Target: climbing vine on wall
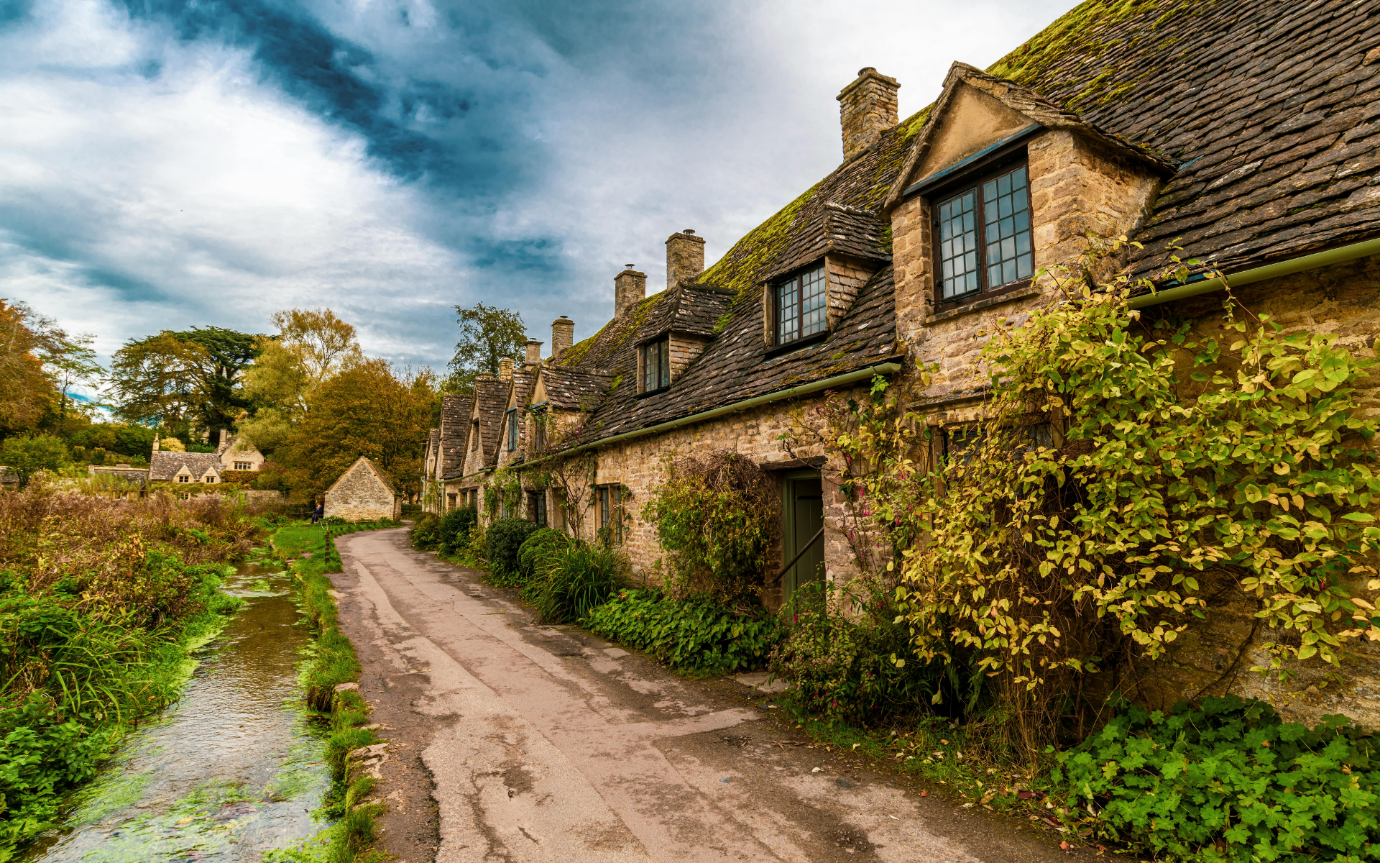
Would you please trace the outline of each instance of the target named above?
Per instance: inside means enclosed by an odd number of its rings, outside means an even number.
[[[878,378],[868,399],[826,401],[800,433],[821,439],[852,468],[844,482],[898,549],[899,589],[918,654],[925,658],[971,657],[1017,701],[1037,712],[1066,714],[1111,688],[1131,686],[1139,661],[1162,658],[1189,625],[1227,602],[1244,601],[1254,608],[1271,671],[1287,675],[1291,659],[1339,664],[1350,640],[1380,640],[1380,619],[1367,595],[1380,587],[1373,561],[1380,539],[1373,515],[1380,486],[1372,443],[1378,423],[1358,410],[1357,390],[1376,361],[1353,355],[1325,333],[1286,333],[1266,317],[1253,315],[1227,291],[1216,321],[1146,320],[1126,299],[1151,283],[1120,275],[1096,285],[1091,277],[1127,245],[1123,237],[1068,266],[1041,273],[1060,287],[1057,301],[993,330],[981,353],[988,394],[984,414],[945,456],[924,416],[906,408],[913,395]],[[1094,674],[1100,683],[1078,698]],[[1181,282],[1187,264],[1174,261]]]

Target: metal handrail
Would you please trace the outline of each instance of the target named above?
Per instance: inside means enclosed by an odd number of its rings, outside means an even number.
[[[812,539],[807,542],[796,554],[786,566],[781,570],[773,581],[779,581],[799,560],[823,535],[825,528],[822,526]]]

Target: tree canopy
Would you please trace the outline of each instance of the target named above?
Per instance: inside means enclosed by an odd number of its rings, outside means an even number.
[[[153,336],[129,340],[114,355],[107,389],[117,415],[127,421],[160,425],[186,433],[192,427],[208,430],[229,429],[249,405],[241,387],[241,377],[259,353],[255,336],[219,327],[199,327],[184,331],[165,330]]]
[[[449,365],[451,371],[443,388],[451,392],[472,391],[474,377],[481,373],[498,374],[500,360],[505,357],[520,358],[524,356],[527,338],[525,325],[519,313],[480,302],[471,307],[456,306],[460,337],[455,346],[455,353]]]
[[[357,363],[324,382],[310,397],[308,409],[280,447],[280,460],[286,464],[295,500],[306,502],[319,495],[360,456],[367,456],[392,479],[399,492],[410,495],[419,492],[422,451],[428,435],[433,404],[437,397],[434,379],[430,372],[398,375],[385,360],[375,359]]]

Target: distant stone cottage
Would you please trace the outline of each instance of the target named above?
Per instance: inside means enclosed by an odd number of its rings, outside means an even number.
[[[361,456],[350,468],[345,471],[325,493],[324,517],[336,517],[352,522],[370,521],[399,518],[401,513],[401,499],[396,493],[392,483],[368,458]]]
[[[703,239],[684,229],[666,240],[666,290],[647,296],[646,275],[631,266],[614,276],[612,318],[592,337],[574,344],[572,320],[553,321],[551,357],[534,340],[521,367],[507,360],[496,377],[480,375],[470,397],[448,396],[427,463],[439,508],[476,504],[486,520],[510,514],[614,541],[644,573],[663,555],[654,527],[640,516],[667,454],[730,449],[770,470],[780,486],[784,536],[768,569],[764,600],[776,608],[807,580],[852,578],[856,571],[836,456],[784,452],[779,438],[792,429],[792,413],[834,392],[860,393],[876,375],[917,383],[916,368],[935,367],[913,406],[935,459],[947,458],[982,412],[986,390],[974,373],[982,344],[1001,319],[1017,319],[1059,296],[1039,268],[1074,261],[1091,233],[1137,240],[1125,264],[1138,276],[1162,269],[1176,252],[1222,270],[1244,304],[1290,330],[1333,334],[1348,350],[1371,357],[1380,334],[1380,37],[1372,5],[1324,0],[1312,4],[1193,3],[1171,16],[1153,4],[1085,4],[984,71],[955,62],[935,103],[903,121],[898,115],[898,82],[867,67],[839,95],[843,161],[834,171],[740,240],[706,270]],[[1156,678],[1170,701],[1206,689],[1281,696],[1250,677],[1223,672],[1263,661],[1254,647],[1244,659],[1209,638],[1201,652]],[[1348,673],[1353,684],[1291,702],[1299,717],[1337,711],[1380,726],[1380,648],[1361,644]],[[572,429],[569,445],[596,459],[578,514],[524,464],[544,455],[538,429]],[[1199,271],[1135,301],[1145,316],[1209,322],[1220,307],[1220,282]],[[505,467],[517,468],[522,494],[496,493],[491,480]],[[1250,631],[1249,613],[1217,624]],[[1298,686],[1328,687],[1311,670]]]

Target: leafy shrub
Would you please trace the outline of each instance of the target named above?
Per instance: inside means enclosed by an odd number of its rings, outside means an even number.
[[[264,462],[255,476],[250,483],[251,488],[258,490],[286,491],[289,487],[287,472],[283,466],[273,462]]]
[[[544,574],[559,560],[560,556],[574,544],[575,540],[563,531],[549,528],[539,528],[525,540],[519,550],[519,577],[524,583]]]
[[[533,581],[536,608],[539,622],[548,624],[575,622],[585,618],[597,607],[607,602],[619,588],[619,577],[624,568],[624,561],[616,552],[606,547],[575,544],[562,553],[548,570],[545,577]]]
[[[799,588],[782,614],[788,632],[771,655],[771,671],[794,684],[793,697],[801,708],[827,721],[869,725],[910,717],[925,709],[975,708],[981,694],[981,676],[965,673],[960,663],[925,662],[914,654],[908,625],[897,620],[901,612],[885,588],[865,575],[840,588],[828,583],[812,583]]]
[[[591,631],[622,644],[647,652],[657,660],[683,671],[721,673],[755,669],[765,665],[773,647],[781,637],[782,627],[774,616],[743,616],[708,603],[679,600],[651,590],[622,590],[606,603],[595,608],[588,615],[587,624]]]
[[[441,517],[438,532],[439,546],[442,554],[449,555],[462,548],[469,542],[472,529],[478,522],[478,513],[475,507],[465,506],[450,510]]]
[[[494,520],[487,529],[487,559],[489,564],[491,577],[499,582],[514,583],[521,575],[518,555],[523,543],[538,528],[534,523],[519,519],[511,519]]]
[[[409,538],[413,548],[424,551],[436,550],[440,542],[440,519],[433,513],[425,513],[417,519],[409,530]]]
[[[1312,730],[1298,723],[1285,723],[1268,703],[1231,697],[1206,699],[1200,709],[1181,702],[1167,715],[1132,707],[1074,749],[1060,755],[1053,775],[1098,818],[1094,825],[1104,836],[1143,843],[1160,856],[1181,860],[1244,863],[1281,860],[1356,861],[1375,858],[1380,849],[1380,750],[1374,737],[1334,715]]]
[[[667,480],[653,492],[644,509],[644,518],[656,525],[661,546],[669,552],[671,586],[681,596],[702,597],[726,606],[759,604],[767,558],[779,533],[779,500],[768,474],[760,466],[732,451],[684,457],[667,463]]]

